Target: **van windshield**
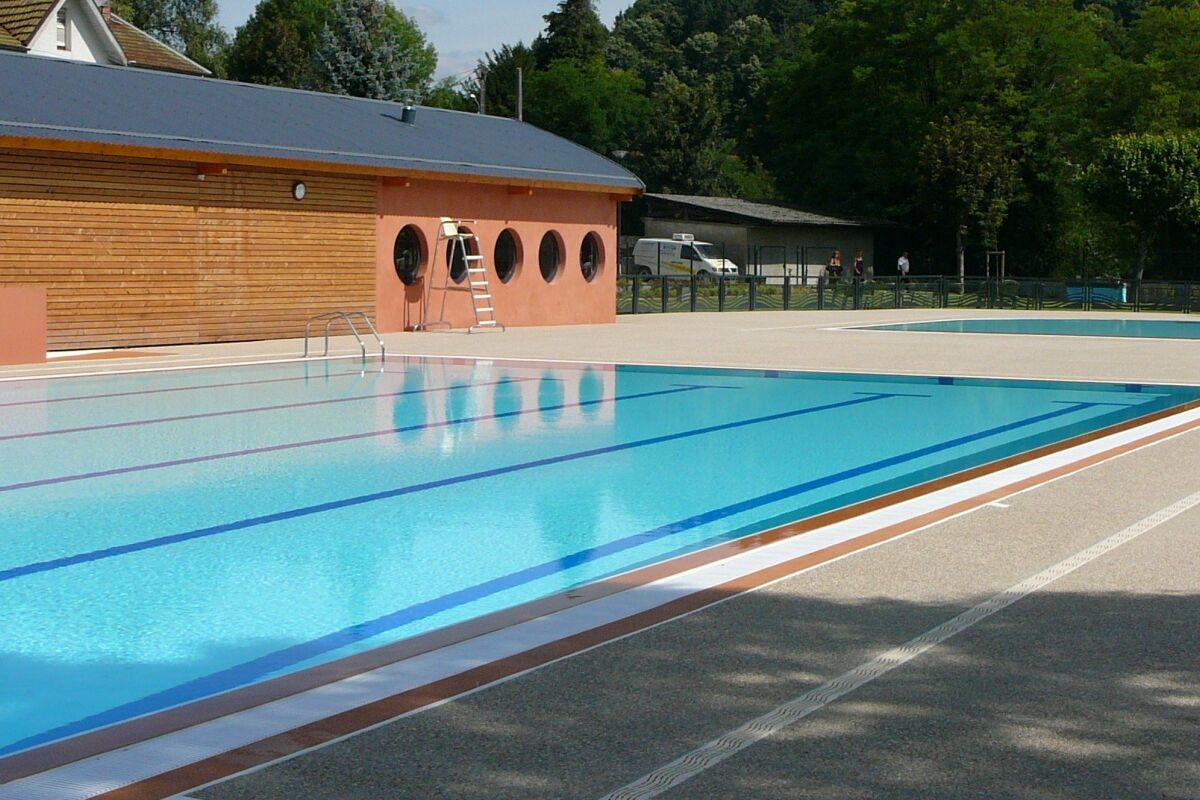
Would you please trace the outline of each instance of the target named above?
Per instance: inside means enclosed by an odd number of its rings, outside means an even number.
[[[695,244],[693,248],[696,254],[697,259],[719,260],[720,256],[714,251],[711,245]]]

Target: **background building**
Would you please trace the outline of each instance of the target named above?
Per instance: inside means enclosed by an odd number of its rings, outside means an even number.
[[[781,276],[786,272],[793,277],[807,275],[814,280],[825,269],[834,250],[840,250],[845,275],[850,274],[856,252],[862,249],[866,265],[883,274],[894,274],[897,256],[896,226],[885,222],[823,215],[779,204],[725,198],[650,193],[645,195],[644,237],[670,238],[677,233],[692,233],[698,241],[711,242],[729,258],[739,264],[744,274]]]
[[[498,320],[506,325],[606,322],[615,319],[616,205],[642,191],[636,176],[593,152],[515,120],[423,108],[407,110],[398,104],[0,52],[0,242],[0,287],[31,286],[46,289],[49,347],[59,349],[224,341],[300,336],[309,316],[333,310],[364,310],[383,331],[400,331],[442,314],[458,328],[474,321],[465,271],[457,268],[448,284],[444,245],[434,254],[441,217],[461,219],[480,239]]]

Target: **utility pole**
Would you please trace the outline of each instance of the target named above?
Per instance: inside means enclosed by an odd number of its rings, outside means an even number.
[[[517,117],[518,121],[523,121],[523,68],[517,67]]]
[[[486,114],[486,87],[487,71],[481,68],[479,75],[479,96],[478,101],[479,109],[478,113],[482,115]]]

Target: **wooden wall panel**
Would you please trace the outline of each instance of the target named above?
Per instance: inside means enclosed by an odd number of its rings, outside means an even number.
[[[246,340],[300,336],[307,317],[334,309],[363,310],[374,317],[376,178],[234,168],[198,181],[194,163],[118,160],[95,156],[0,150],[0,285],[39,285],[47,288],[49,347],[60,349]],[[309,194],[301,203],[292,199],[291,188],[295,180],[304,180]]]

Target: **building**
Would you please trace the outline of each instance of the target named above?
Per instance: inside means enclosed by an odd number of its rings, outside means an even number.
[[[895,225],[884,222],[818,214],[775,203],[754,202],[737,199],[666,194],[646,194],[645,237],[670,238],[677,233],[691,233],[699,241],[711,242],[747,274],[817,278],[825,270],[834,251],[840,250],[845,274],[849,275],[856,253],[861,250],[868,268],[884,263],[876,260],[878,254],[894,266],[895,258],[890,252],[877,253],[877,234],[896,229]]]
[[[516,120],[149,71],[0,52],[0,286],[45,288],[49,348],[66,349],[299,337],[308,317],[333,310],[364,310],[388,333],[443,315],[458,328],[474,321],[470,289],[459,263],[448,283],[445,249],[437,240],[441,217],[460,219],[479,237],[498,319],[507,326],[603,322],[615,320],[617,205],[641,192],[641,181],[620,166],[584,148]]]
[[[209,75],[210,71],[140,30],[112,12],[106,0],[100,6],[89,0],[0,0],[0,49],[99,64],[140,67],[194,75]]]

